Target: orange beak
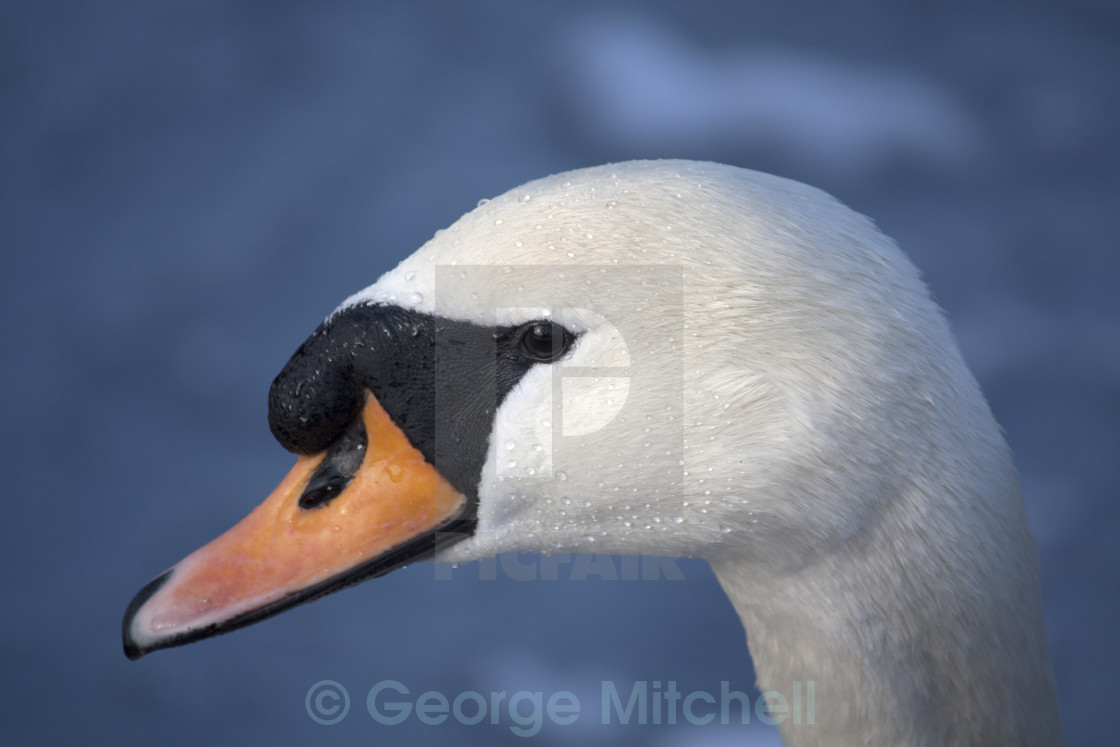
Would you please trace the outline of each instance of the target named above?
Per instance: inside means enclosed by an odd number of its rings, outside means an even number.
[[[444,531],[449,539],[471,519],[469,501],[449,484],[410,442],[373,396],[368,395],[361,416],[366,436],[365,454],[348,484],[328,502],[309,508],[300,507],[300,497],[328,453],[299,457],[294,467],[262,504],[232,528],[148,584],[131,602],[123,623],[124,651],[132,660],[159,648],[174,646],[239,628],[337,589],[386,572],[434,551]]]

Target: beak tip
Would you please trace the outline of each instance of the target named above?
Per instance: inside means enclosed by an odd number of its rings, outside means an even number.
[[[130,636],[126,633],[124,637],[123,647],[125,656],[131,661],[135,661],[139,659],[147,653],[147,651],[141,648],[132,640]]]
[[[160,647],[157,642],[151,642],[146,645],[142,644],[134,633],[137,614],[148,600],[163,586],[171,575],[174,569],[170,569],[154,579],[142,588],[131,601],[125,613],[122,623],[122,637],[124,653],[128,659],[135,661],[150,652]]]

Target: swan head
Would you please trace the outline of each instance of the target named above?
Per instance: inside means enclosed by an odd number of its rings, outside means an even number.
[[[532,366],[495,411],[477,484],[478,528],[440,554],[443,559],[463,562],[507,552],[591,552],[656,554],[713,559],[729,553],[795,566],[815,561],[821,552],[862,534],[915,472],[937,470],[937,445],[968,432],[975,464],[957,465],[979,476],[1004,447],[944,320],[911,262],[872,223],[823,192],[789,180],[724,165],[652,160],[585,169],[534,181],[478,206],[371,286],[344,302],[337,312],[376,303],[503,330],[545,320],[572,335],[572,345],[552,363]]]
[[[991,528],[1010,509],[998,486],[1014,479],[1003,441],[940,313],[912,265],[869,221],[818,190],[776,177],[715,164],[655,160],[589,168],[534,181],[478,206],[367,288],[343,302],[297,352],[273,385],[269,420],[280,443],[301,456],[274,494],[241,524],[149,584],[132,602],[123,627],[129,656],[222,633],[425,555],[460,562],[520,551],[649,554],[737,561],[787,573],[822,562],[838,549],[882,538],[884,525],[939,526],[948,510]],[[977,502],[956,488],[963,483],[995,486],[995,498]],[[939,507],[922,502],[938,493]]]

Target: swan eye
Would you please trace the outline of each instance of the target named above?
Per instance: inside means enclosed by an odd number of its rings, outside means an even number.
[[[522,352],[527,356],[538,362],[550,362],[562,356],[569,348],[574,337],[562,327],[548,322],[530,322],[521,328],[519,345]]]

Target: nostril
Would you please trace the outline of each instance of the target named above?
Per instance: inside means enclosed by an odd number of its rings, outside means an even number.
[[[343,492],[359,469],[366,449],[367,439],[364,423],[358,417],[328,449],[325,459],[309,480],[298,502],[300,508],[307,510],[324,506]]]
[[[303,509],[313,509],[324,505],[341,493],[347,482],[338,475],[333,475],[326,485],[308,486],[299,500],[299,506]]]

